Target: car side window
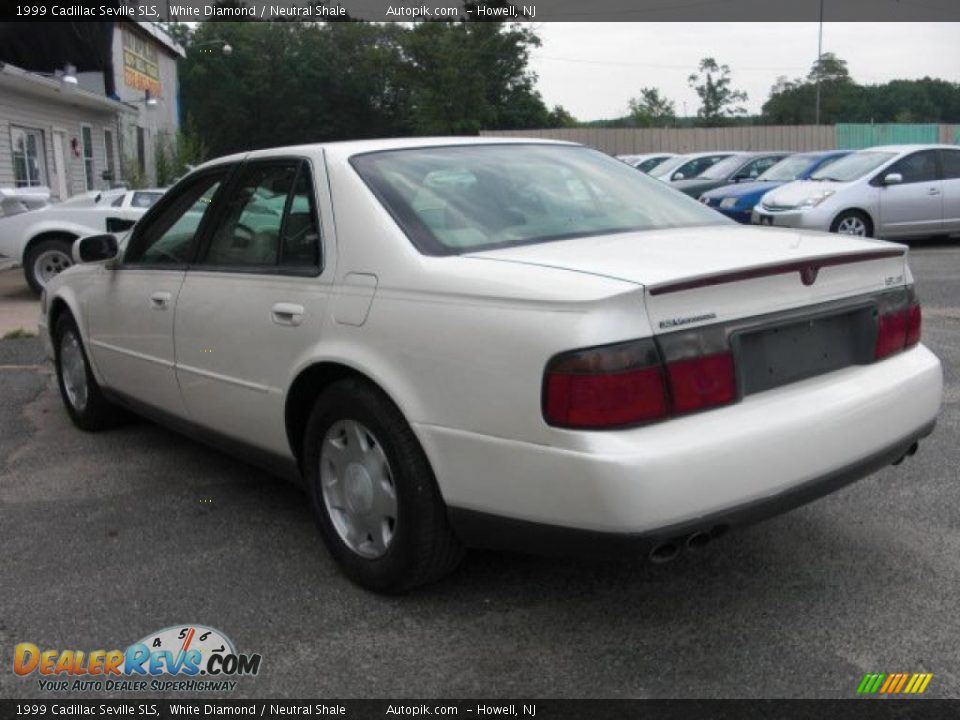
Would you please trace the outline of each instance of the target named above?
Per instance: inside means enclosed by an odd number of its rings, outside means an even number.
[[[237,181],[232,186],[201,264],[221,268],[272,270],[278,268],[293,268],[318,270],[320,265],[320,238],[314,194],[308,164],[299,160],[252,163],[242,169]]]
[[[782,158],[767,157],[758,159],[746,165],[741,171],[737,173],[738,176],[752,179],[757,177],[778,162]]]
[[[253,266],[275,266],[278,261],[281,233],[285,209],[295,181],[299,162],[251,164],[244,168],[226,199],[224,212],[213,234],[209,249],[202,264],[230,267]]]
[[[943,168],[943,175],[944,179],[960,179],[960,150],[941,150],[941,157]]]
[[[317,215],[312,181],[307,163],[301,163],[297,176],[292,195],[289,201],[283,226],[281,246],[280,265],[284,267],[292,267],[319,268],[320,264],[319,250],[320,240],[320,231],[317,224]]]
[[[883,175],[898,173],[902,175],[902,184],[933,181],[937,179],[937,164],[935,151],[927,150],[912,154],[903,158],[888,169]]]
[[[227,170],[202,175],[169,198],[157,214],[140,223],[124,256],[124,263],[150,265],[187,264],[192,261],[195,249],[198,229],[226,176]]]
[[[135,208],[149,208],[161,197],[160,193],[145,192],[139,191],[133,194],[130,205]]]

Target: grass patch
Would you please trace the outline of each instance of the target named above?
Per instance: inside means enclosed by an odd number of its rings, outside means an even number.
[[[35,337],[35,333],[29,331],[22,327],[19,327],[4,334],[2,339],[23,339]]]

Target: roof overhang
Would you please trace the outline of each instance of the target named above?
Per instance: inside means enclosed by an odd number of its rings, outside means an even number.
[[[186,50],[168,34],[153,22],[135,21],[135,25],[142,31],[150,35],[154,40],[165,48],[170,54],[184,58],[186,57]]]
[[[12,65],[0,62],[0,88],[5,88],[38,98],[60,104],[105,112],[135,114],[138,110],[121,102],[79,88],[75,85],[70,85],[59,80],[27,71]]]

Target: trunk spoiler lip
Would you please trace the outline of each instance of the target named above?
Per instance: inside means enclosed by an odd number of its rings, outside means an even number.
[[[782,262],[751,268],[730,271],[677,281],[671,281],[661,284],[648,286],[648,291],[651,296],[661,295],[763,277],[798,272],[804,285],[814,285],[818,272],[823,268],[889,258],[906,256],[906,248],[848,253],[807,258],[802,260]]]

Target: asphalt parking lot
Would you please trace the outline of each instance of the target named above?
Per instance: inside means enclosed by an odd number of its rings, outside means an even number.
[[[154,630],[184,623],[210,624],[232,638],[239,651],[263,655],[260,675],[242,680],[230,697],[852,697],[864,672],[932,672],[926,696],[960,697],[960,443],[960,241],[916,243],[911,260],[924,306],[924,340],[944,361],[946,388],[940,424],[915,457],[802,509],[734,534],[663,567],[626,557],[593,563],[474,551],[447,581],[398,599],[363,592],[342,577],[322,547],[302,492],[233,459],[144,421],[99,435],[83,434],[69,423],[36,339],[0,340],[0,697],[42,697],[35,676],[25,680],[11,673],[12,647],[21,641],[59,649],[123,648]]]

